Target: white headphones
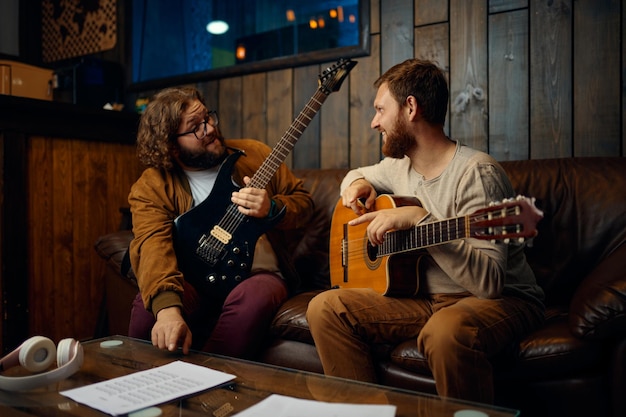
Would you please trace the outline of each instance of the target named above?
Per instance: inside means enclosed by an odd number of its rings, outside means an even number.
[[[82,365],[84,357],[83,349],[79,342],[73,339],[64,339],[59,342],[58,350],[50,339],[40,336],[34,336],[24,342],[12,352],[0,360],[0,372],[15,366],[21,366],[34,373],[45,371],[52,363],[56,356],[57,368],[47,372],[39,374],[19,377],[12,377],[0,376],[0,389],[7,391],[23,391],[45,386],[69,377],[79,370]]]

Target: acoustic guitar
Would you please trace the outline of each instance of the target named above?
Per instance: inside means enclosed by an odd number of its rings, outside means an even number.
[[[419,269],[420,259],[426,254],[425,248],[460,239],[473,238],[482,240],[510,242],[521,242],[537,234],[536,225],[544,214],[534,206],[534,199],[518,196],[476,211],[469,215],[418,225],[410,229],[387,232],[381,245],[374,246],[369,242],[366,232],[368,223],[352,226],[348,225],[349,221],[358,217],[352,209],[342,205],[342,198],[338,201],[331,220],[329,261],[331,285],[336,288],[371,288],[382,295],[401,297],[414,296],[419,288]],[[416,198],[383,194],[378,196],[370,212],[410,205],[420,205]]]
[[[253,261],[254,249],[260,236],[273,227],[284,215],[284,209],[270,218],[260,219],[247,216],[241,213],[230,200],[231,193],[241,188],[232,181],[232,169],[242,152],[236,152],[229,155],[220,168],[214,187],[208,197],[198,205],[175,219],[174,243],[179,266],[187,281],[201,293],[212,298],[217,302],[222,302],[233,288],[249,276]],[[342,83],[357,62],[347,59],[342,59],[319,75],[318,87],[316,91],[268,156],[252,177],[247,187],[264,189],[289,154],[304,131],[330,94],[339,90]]]

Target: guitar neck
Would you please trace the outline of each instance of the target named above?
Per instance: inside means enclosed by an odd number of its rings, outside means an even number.
[[[342,83],[357,62],[346,59],[340,59],[336,64],[321,73],[319,83],[319,87],[281,138],[272,151],[251,179],[249,187],[262,189],[266,187],[269,182],[280,166],[285,160],[306,128],[317,113],[328,96],[334,91],[338,91]]]
[[[384,242],[378,248],[378,256],[386,256],[394,254],[446,243],[451,241],[470,237],[471,228],[470,223],[471,216],[468,215],[425,224],[416,226],[410,229],[393,231],[386,234]]]
[[[249,186],[255,188],[264,188],[292,150],[306,128],[317,113],[328,96],[320,87],[314,94],[273,149],[271,153],[266,159],[251,179]]]

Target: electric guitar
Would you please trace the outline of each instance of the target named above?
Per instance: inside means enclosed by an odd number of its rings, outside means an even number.
[[[213,189],[207,198],[197,206],[175,219],[174,244],[180,269],[186,280],[190,283],[201,293],[212,298],[217,302],[222,302],[234,287],[249,276],[253,260],[255,246],[259,237],[281,220],[285,213],[285,208],[270,218],[260,219],[247,216],[239,212],[236,205],[230,202],[231,193],[241,188],[234,184],[230,174],[241,152],[236,152],[229,155],[221,166]],[[342,83],[357,62],[347,59],[342,59],[320,74],[317,90],[266,159],[252,177],[248,187],[261,189],[265,188],[326,99],[331,93],[339,90]]]
[[[420,258],[426,254],[421,249],[459,239],[472,238],[491,241],[520,242],[537,234],[536,225],[544,214],[534,206],[534,199],[519,196],[476,211],[469,215],[419,225],[409,229],[386,232],[382,245],[374,246],[369,242],[366,232],[368,223],[352,226],[346,223],[358,217],[352,209],[344,206],[340,198],[331,219],[329,260],[331,285],[336,288],[372,288],[382,295],[404,297],[416,295],[419,288],[419,269]],[[420,205],[418,199],[411,197],[401,197],[381,194],[370,211],[376,211],[410,205]]]

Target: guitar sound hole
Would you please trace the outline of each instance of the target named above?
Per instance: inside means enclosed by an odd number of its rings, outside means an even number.
[[[367,254],[368,258],[371,262],[375,262],[377,259],[378,252],[378,248],[374,246],[368,241],[367,244]]]
[[[362,250],[363,254],[363,262],[367,268],[373,271],[379,268],[383,258],[378,257],[378,247],[372,246],[366,235],[363,240],[363,246]]]

